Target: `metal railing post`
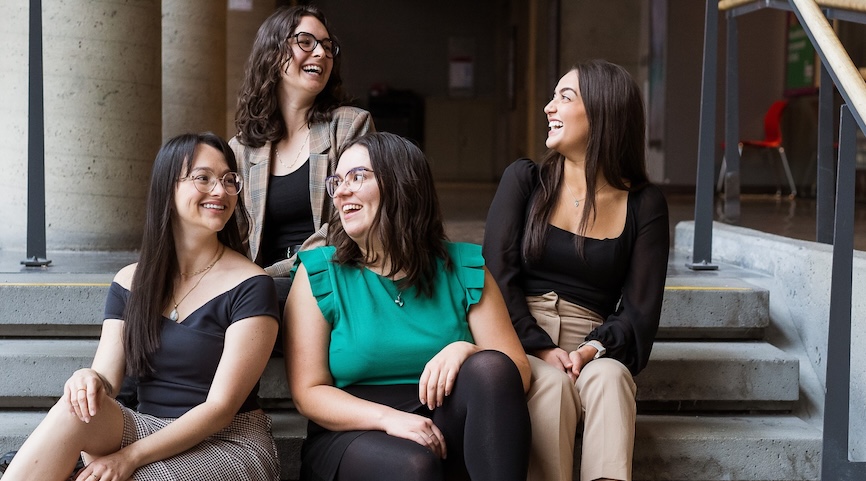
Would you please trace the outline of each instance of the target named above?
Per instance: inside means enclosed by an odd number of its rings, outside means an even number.
[[[818,115],[818,123],[816,193],[816,242],[828,244],[833,244],[833,225],[834,209],[833,202],[835,195],[835,165],[833,143],[833,136],[834,84],[827,67],[823,62],[819,62],[820,79]]]
[[[826,373],[822,459],[822,480],[859,481],[866,479],[866,463],[849,461],[848,456],[850,405],[851,343],[851,323],[855,185],[855,147],[856,123],[846,103],[841,107],[835,226],[833,249]]]
[[[727,25],[726,69],[725,120],[725,154],[724,161],[726,166],[724,178],[718,181],[724,185],[724,216],[726,221],[738,222],[741,214],[740,193],[741,188],[740,173],[740,153],[738,148],[739,136],[739,72],[738,37],[737,18],[730,13],[726,17]]]
[[[44,141],[43,67],[42,38],[42,17],[41,0],[30,0],[29,25],[29,83],[28,106],[28,172],[27,247],[26,258],[20,262],[28,267],[38,267],[50,265],[51,261],[47,259],[46,243]]]
[[[703,66],[701,96],[701,107],[696,190],[694,235],[692,261],[685,266],[694,270],[714,270],[719,268],[712,263],[712,238],[714,181],[714,159],[717,69],[718,43],[718,0],[707,0],[706,4]]]

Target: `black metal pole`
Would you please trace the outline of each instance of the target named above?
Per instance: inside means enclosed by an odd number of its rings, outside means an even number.
[[[27,248],[26,259],[20,262],[26,266],[31,267],[47,266],[52,262],[47,259],[46,243],[44,142],[43,66],[42,45],[42,15],[41,0],[30,0],[29,25],[29,83],[28,106],[28,175]]]
[[[716,108],[717,59],[718,53],[718,0],[706,0],[706,22],[705,27],[700,119],[697,167],[693,253],[692,262],[685,265],[692,270],[714,270],[719,268],[712,263],[712,234],[713,212],[715,122]]]
[[[740,152],[738,147],[739,137],[739,67],[737,18],[729,12],[727,17],[726,79],[725,110],[725,155],[726,175],[718,181],[724,185],[724,221],[734,223],[739,222],[741,214],[740,195]]]
[[[818,122],[816,191],[816,241],[821,243],[832,244],[833,240],[834,207],[833,202],[835,195],[835,164],[833,148],[833,136],[834,84],[827,67],[819,61],[820,77]]]
[[[831,283],[826,372],[826,392],[825,396],[822,459],[822,480],[845,481],[863,480],[866,475],[866,463],[848,460],[850,414],[851,348],[851,316],[852,296],[855,187],[856,125],[847,103],[841,107],[840,118],[839,150]]]

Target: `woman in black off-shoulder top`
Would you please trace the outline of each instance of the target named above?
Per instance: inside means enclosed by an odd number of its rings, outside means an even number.
[[[109,290],[101,336],[91,367],[75,371],[64,386],[62,396],[16,454],[3,477],[4,481],[66,481],[81,453],[87,465],[71,477],[77,481],[178,480],[279,480],[280,469],[269,417],[258,407],[258,381],[266,365],[277,334],[279,314],[273,279],[246,257],[236,221],[244,212],[240,193],[243,187],[233,152],[225,141],[212,133],[182,135],[169,140],[157,154],[152,172],[139,262],[119,270]],[[140,404],[134,411],[113,399],[124,374],[137,379]]]
[[[577,65],[561,78],[545,110],[549,124],[548,153],[539,165],[523,158],[506,168],[488,215],[484,243],[484,256],[503,293],[514,326],[532,364],[532,383],[528,396],[533,434],[529,481],[572,480],[574,439],[578,421],[584,419],[580,480],[630,480],[636,410],[634,377],[647,365],[659,322],[669,249],[668,207],[663,195],[647,178],[645,167],[645,116],[639,89],[624,68],[599,60]]]

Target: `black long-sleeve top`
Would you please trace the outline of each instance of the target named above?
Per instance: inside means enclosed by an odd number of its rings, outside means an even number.
[[[530,313],[525,296],[541,295],[554,290],[561,298],[599,313],[605,320],[601,325],[589,333],[585,340],[599,340],[607,350],[606,356],[621,361],[635,376],[646,366],[658,328],[665,282],[669,250],[669,224],[667,203],[661,191],[653,184],[629,193],[625,226],[621,235],[614,239],[584,239],[584,257],[578,255],[575,245],[575,234],[549,225],[541,259],[530,262],[522,256],[522,243],[529,203],[539,183],[537,166],[530,159],[520,159],[508,167],[504,173],[488,213],[484,235],[483,254],[489,268],[503,294],[515,329],[525,350],[529,353],[556,347],[549,335],[540,327]]]

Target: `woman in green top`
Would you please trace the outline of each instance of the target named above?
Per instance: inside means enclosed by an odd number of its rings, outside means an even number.
[[[358,138],[342,153],[334,175],[325,182],[340,222],[331,222],[330,246],[299,253],[300,262],[285,310],[287,369],[296,407],[311,420],[302,455],[301,480],[440,480],[445,479],[526,480],[530,431],[524,395],[529,383],[529,364],[510,322],[502,296],[484,264],[479,245],[447,243],[429,165],[418,147],[394,134],[378,133]]]

